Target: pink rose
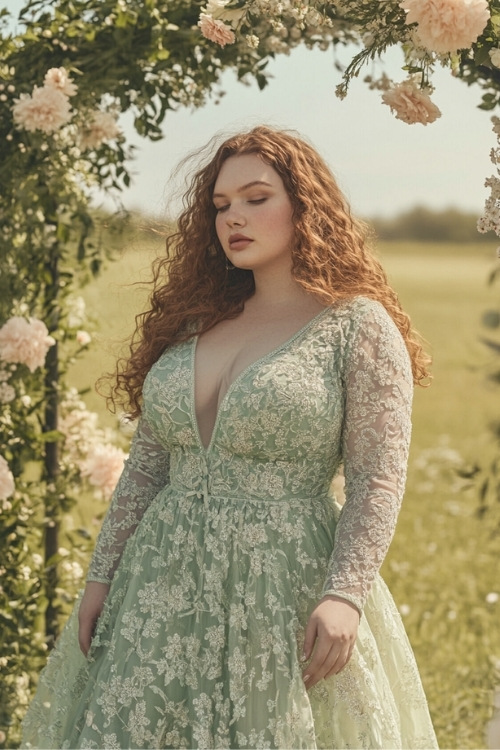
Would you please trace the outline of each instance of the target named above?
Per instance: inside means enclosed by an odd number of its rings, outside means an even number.
[[[31,372],[44,364],[48,349],[55,344],[55,339],[48,334],[48,329],[42,321],[34,318],[27,320],[21,317],[11,317],[0,329],[0,358],[7,362],[27,365]]]
[[[397,118],[408,124],[419,123],[424,125],[434,122],[441,114],[439,109],[430,99],[427,93],[419,88],[411,78],[401,83],[395,85],[382,95],[383,102],[389,106]]]
[[[14,478],[9,468],[7,461],[0,455],[0,500],[5,501],[6,499],[14,494],[15,488]]]
[[[65,68],[61,67],[62,68],[53,68],[49,69],[45,76],[44,81],[44,86],[51,86],[58,90],[68,97],[74,96],[77,92],[77,87],[69,76]]]
[[[109,444],[98,444],[91,449],[88,454],[81,467],[81,472],[83,476],[88,477],[89,483],[98,489],[105,499],[109,499],[115,488],[123,469],[124,462],[126,455],[121,449]]]
[[[41,88],[35,86],[32,95],[21,94],[19,99],[14,99],[13,113],[14,121],[16,125],[29,131],[41,130],[49,134],[56,131],[71,119],[71,109],[68,98],[63,92],[52,86],[45,86]]]
[[[407,24],[417,23],[417,37],[422,46],[431,51],[442,54],[456,52],[457,50],[470,48],[484,30],[490,16],[487,0],[401,0],[400,7],[407,12],[406,20]]]
[[[78,330],[76,334],[76,342],[82,346],[87,346],[91,341],[91,337],[89,333],[83,330]]]
[[[215,20],[211,15],[201,12],[198,24],[204,37],[218,44],[223,47],[227,44],[231,44],[235,42],[235,35],[231,28],[223,22],[219,20]]]
[[[97,110],[90,115],[89,122],[81,129],[79,143],[81,149],[84,150],[92,148],[97,148],[105,141],[113,139],[120,135],[121,131],[117,124],[114,116],[110,113]]]

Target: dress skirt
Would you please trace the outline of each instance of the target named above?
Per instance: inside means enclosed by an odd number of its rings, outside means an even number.
[[[129,540],[117,570],[87,658],[78,649],[78,601],[40,679],[38,689],[24,722],[23,746],[29,748],[381,748],[433,748],[437,746],[415,660],[398,611],[382,579],[377,575],[365,606],[353,655],[345,670],[307,691],[301,676],[305,665],[300,661],[304,630],[310,613],[318,601],[334,543],[337,509],[324,499],[279,502],[178,495],[168,487],[150,505],[136,531]]]

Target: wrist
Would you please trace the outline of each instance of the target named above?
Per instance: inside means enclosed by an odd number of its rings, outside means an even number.
[[[359,608],[355,604],[349,600],[344,598],[341,596],[334,594],[325,594],[319,602],[328,601],[333,601],[345,605],[357,613],[361,619],[361,612]]]

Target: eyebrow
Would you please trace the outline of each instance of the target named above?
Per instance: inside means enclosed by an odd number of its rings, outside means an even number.
[[[248,189],[254,186],[259,185],[263,186],[272,187],[270,183],[263,181],[259,180],[255,180],[244,185],[238,188],[236,192],[239,193],[243,192]],[[225,194],[219,193],[213,193],[213,199],[217,198],[226,197]]]

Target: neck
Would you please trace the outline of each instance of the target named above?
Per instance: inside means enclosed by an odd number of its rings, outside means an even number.
[[[254,271],[255,291],[253,298],[254,302],[262,306],[266,306],[273,307],[297,302],[310,295],[294,280],[290,273],[285,274],[281,271],[274,273],[259,273]]]

